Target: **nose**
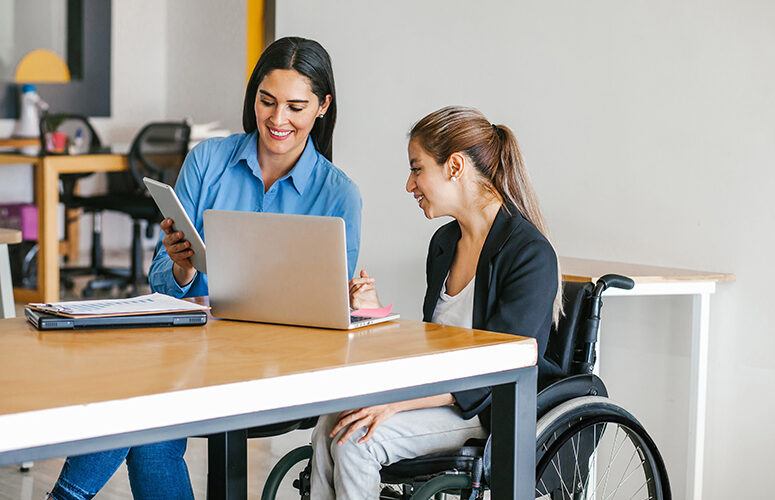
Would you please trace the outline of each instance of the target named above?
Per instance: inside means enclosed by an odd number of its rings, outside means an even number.
[[[275,108],[271,116],[272,124],[278,126],[284,123],[284,117],[285,113],[284,111],[284,107],[279,105],[274,107]]]
[[[408,193],[412,193],[413,190],[415,186],[415,183],[410,172],[406,182],[405,189]]]

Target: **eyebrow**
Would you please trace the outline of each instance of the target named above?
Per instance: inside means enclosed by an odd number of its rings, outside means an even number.
[[[309,100],[299,99],[290,99],[285,102],[294,103],[309,103]],[[270,93],[264,90],[259,90],[259,94],[260,93],[269,97],[276,100],[278,99]]]

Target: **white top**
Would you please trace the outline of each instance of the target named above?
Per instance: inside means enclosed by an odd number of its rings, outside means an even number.
[[[432,317],[432,322],[445,325],[472,328],[474,299],[475,281],[475,277],[457,294],[453,296],[448,295],[446,286],[449,275],[448,274],[443,286]]]

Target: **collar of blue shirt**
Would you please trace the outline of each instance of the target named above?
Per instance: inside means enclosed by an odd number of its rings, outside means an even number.
[[[276,182],[280,182],[290,177],[295,188],[300,195],[302,195],[308,183],[314,168],[319,158],[319,154],[314,145],[312,138],[309,136],[305,148],[301,156],[290,172]],[[253,173],[263,185],[263,179],[257,155],[257,131],[254,132],[244,135],[241,145],[236,149],[236,153],[230,162],[229,167],[235,166],[244,161]]]

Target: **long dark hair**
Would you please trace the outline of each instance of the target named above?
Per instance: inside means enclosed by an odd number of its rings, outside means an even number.
[[[426,116],[414,125],[409,135],[411,140],[418,140],[422,148],[430,154],[439,165],[443,165],[454,152],[462,152],[470,158],[478,172],[484,189],[493,193],[503,202],[508,211],[513,206],[549,240],[549,232],[526,168],[517,140],[510,128],[505,125],[493,125],[479,110],[460,106],[450,106],[438,110]],[[556,325],[562,312],[562,283],[558,260],[558,286],[553,308],[553,320]]]
[[[317,150],[332,162],[332,138],[335,125],[337,112],[335,86],[330,57],[326,50],[316,41],[298,37],[285,37],[275,41],[264,50],[254,68],[246,89],[243,111],[243,127],[246,134],[257,130],[254,106],[259,84],[268,73],[276,69],[293,69],[310,80],[312,91],[322,104],[328,94],[333,98],[323,118],[317,118],[310,134]]]

